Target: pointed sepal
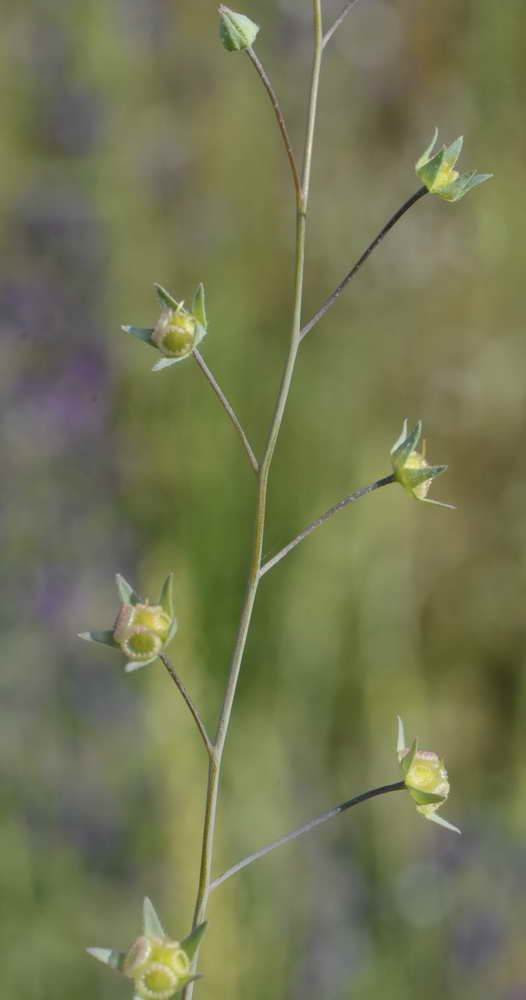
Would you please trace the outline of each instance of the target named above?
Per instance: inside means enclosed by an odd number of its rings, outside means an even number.
[[[92,630],[83,633],[79,633],[78,637],[84,640],[103,644],[115,648],[119,648],[118,644],[115,641],[113,635],[113,630]]]
[[[100,962],[118,971],[121,971],[125,954],[115,950],[96,947],[86,947],[86,952]]]
[[[433,812],[426,816],[427,819],[432,822],[460,835],[461,835],[461,830],[442,817],[441,815],[436,812]]]
[[[208,326],[207,321],[205,299],[205,292],[203,283],[201,282],[195,292],[192,302],[191,312],[197,321],[204,329],[206,331]]]
[[[196,927],[186,938],[181,941],[181,946],[186,953],[191,963],[192,962],[200,945],[202,938],[207,926],[207,922],[205,921]]]
[[[154,328],[143,328],[130,325],[122,325],[121,327],[122,331],[142,341],[155,348],[156,346],[152,339],[152,335],[154,331]]]
[[[123,604],[129,604],[133,605],[140,603],[140,599],[131,586],[120,573],[116,573],[116,582],[120,597]]]
[[[165,288],[158,283],[153,283],[161,304],[171,310],[178,310],[182,303],[178,302],[173,297]]]
[[[227,51],[241,51],[252,46],[259,31],[259,26],[245,15],[234,11],[221,4],[219,8],[220,22],[220,38],[223,45]]]
[[[145,897],[143,903],[143,932],[145,936],[151,936],[164,938],[166,935],[159,917],[149,897]]]

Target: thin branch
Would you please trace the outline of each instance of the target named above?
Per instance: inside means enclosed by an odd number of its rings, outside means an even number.
[[[323,49],[325,47],[346,17],[358,2],[358,0],[350,0],[345,6],[341,13],[330,28],[328,29],[323,38]]]
[[[312,533],[317,528],[323,524],[336,513],[350,503],[354,502],[363,496],[368,494],[381,487],[394,482],[394,474],[390,475],[359,489],[350,495],[345,497],[326,511],[309,525],[283,548],[279,551],[265,563],[261,566],[260,576],[262,576],[282,559],[302,541]]]
[[[227,414],[240,437],[254,471],[257,474],[259,470],[259,465],[247,436],[233,408],[226,397],[198,349],[194,348],[192,353],[199,367],[207,379],[220,401]]]
[[[400,781],[393,784],[383,786],[363,793],[339,805],[291,832],[274,841],[245,858],[218,876],[210,885],[211,892],[230,877],[260,858],[286,843],[304,834],[348,809],[366,800],[391,792],[405,789],[405,781]]]
[[[252,48],[248,47],[246,52],[257,72],[267,92],[270,99],[283,140],[291,169],[297,200],[301,197],[302,189],[297,164],[282,111],[276,94],[270,80],[265,71],[258,57]]]
[[[301,330],[301,340],[318,323],[349,283],[373,251],[381,242],[387,234],[405,213],[428,192],[428,188],[423,186],[405,202],[389,220],[363,253],[358,260],[329,297],[325,301],[318,311]]]
[[[198,710],[192,700],[187,690],[168,657],[164,654],[160,654],[159,658],[165,667],[168,673],[176,685],[193,717],[202,739],[210,759],[214,757],[214,748],[208,736],[205,726]]]

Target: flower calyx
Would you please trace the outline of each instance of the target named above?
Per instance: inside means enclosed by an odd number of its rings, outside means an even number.
[[[154,661],[162,652],[172,639],[177,629],[173,603],[173,574],[169,574],[164,584],[157,604],[150,604],[148,600],[143,601],[121,575],[117,574],[116,578],[121,604],[114,627],[108,630],[97,630],[79,634],[80,638],[108,645],[121,651],[127,657],[126,672],[134,671]]]
[[[161,312],[155,328],[145,328],[133,326],[123,326],[122,330],[158,350],[163,356],[153,367],[152,371],[158,371],[177,363],[189,357],[207,333],[207,323],[204,286],[201,282],[195,293],[190,311],[186,309],[183,301],[179,302],[159,284],[155,286],[161,305]]]
[[[243,51],[252,46],[260,29],[258,25],[245,15],[234,11],[222,4],[219,6],[220,26],[220,39],[224,47],[228,51]]]
[[[427,496],[432,480],[442,473],[447,469],[446,465],[431,466],[427,461],[425,455],[425,440],[421,452],[416,450],[422,434],[422,422],[418,421],[412,430],[408,431],[408,421],[404,420],[401,433],[391,450],[391,457],[394,479],[418,500],[455,510],[453,505],[432,499]]]
[[[404,777],[404,783],[410,795],[416,803],[417,811],[427,819],[452,831],[461,834],[459,830],[436,812],[448,798],[450,787],[448,776],[443,760],[433,751],[418,750],[416,738],[409,749],[406,744],[403,721],[398,717],[397,755]]]
[[[145,898],[143,906],[143,934],[137,938],[126,952],[119,952],[111,949],[97,948],[87,948],[88,953],[101,962],[115,969],[134,982],[134,1000],[168,1000],[188,984],[201,976],[192,973],[192,965],[203,934],[206,928],[206,922],[199,925],[181,942],[168,937],[150,900]]]
[[[494,176],[490,174],[479,174],[475,172],[460,174],[455,168],[463,146],[463,136],[459,136],[449,147],[443,146],[437,153],[433,153],[438,137],[438,129],[435,128],[433,139],[415,165],[416,174],[431,194],[435,194],[449,202],[459,201],[469,190]]]

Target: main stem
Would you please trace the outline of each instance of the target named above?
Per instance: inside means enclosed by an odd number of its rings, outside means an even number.
[[[261,573],[261,568],[269,474],[288,398],[300,342],[305,250],[306,216],[309,190],[323,40],[322,29],[321,0],[313,0],[314,32],[314,52],[301,189],[297,194],[294,297],[292,326],[289,349],[264,455],[259,467],[255,517],[254,539],[246,593],[232,659],[228,681],[209,767],[199,883],[194,914],[194,927],[204,920],[209,897],[217,805],[222,760],[238,681]],[[183,1000],[190,1000],[193,992],[193,982],[183,992]]]

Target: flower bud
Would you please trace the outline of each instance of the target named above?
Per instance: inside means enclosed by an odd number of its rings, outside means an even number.
[[[152,335],[152,341],[166,357],[171,358],[183,359],[189,355],[194,347],[196,336],[196,319],[184,309],[182,302],[175,310],[167,307],[162,308],[161,315]]]
[[[168,1000],[185,985],[190,971],[190,959],[179,942],[168,938],[150,935],[139,937],[130,948],[123,961],[122,970],[127,977],[133,979],[136,995],[144,1000]]]
[[[417,499],[423,501],[454,509],[452,505],[426,498],[432,481],[448,468],[444,465],[436,466],[430,466],[425,457],[425,442],[423,442],[422,452],[417,452],[416,447],[422,434],[422,424],[420,420],[411,432],[408,432],[408,423],[405,419],[401,433],[391,450],[391,460],[395,480]]]
[[[460,834],[460,831],[441,816],[437,815],[437,811],[449,796],[450,786],[447,773],[443,760],[434,752],[418,750],[416,739],[409,750],[405,745],[405,735],[402,720],[398,716],[398,730],[397,751],[398,759],[404,775],[404,783],[411,797],[416,803],[417,811],[427,819]]]
[[[463,146],[463,136],[458,137],[449,147],[443,146],[439,152],[433,155],[433,151],[438,137],[438,130],[436,129],[431,143],[416,163],[415,168],[418,177],[427,188],[430,193],[436,194],[445,200],[451,202],[459,200],[472,188],[491,178],[493,174],[459,174],[455,167]]]
[[[252,46],[259,31],[259,26],[245,15],[233,11],[221,4],[219,8],[220,22],[220,38],[223,45],[228,51],[240,51],[248,48]]]
[[[169,634],[172,621],[161,605],[152,606],[147,603],[136,603],[135,605],[129,604],[122,604],[115,624],[113,636],[115,640],[127,657],[133,662],[149,661],[158,655]]]

